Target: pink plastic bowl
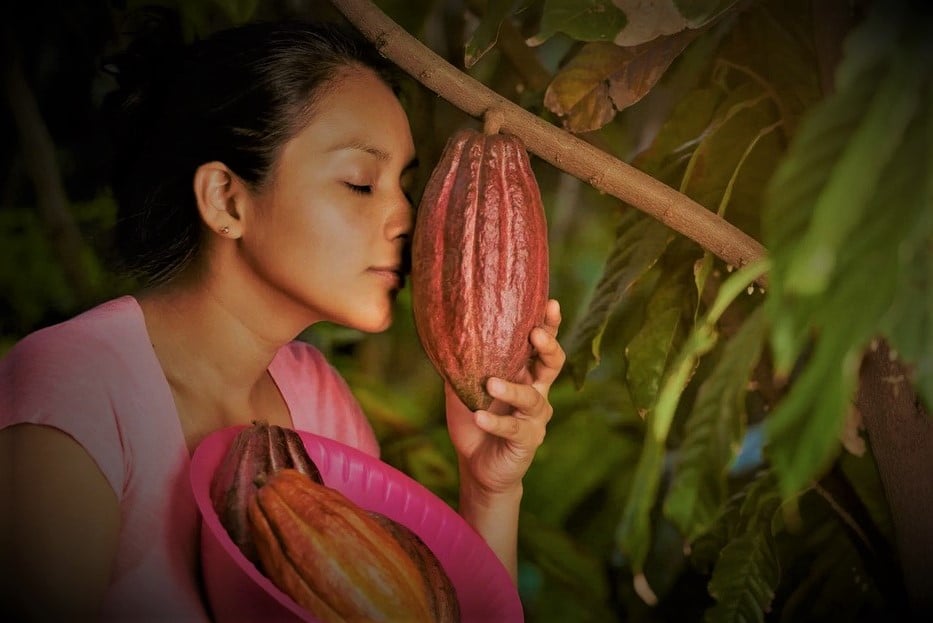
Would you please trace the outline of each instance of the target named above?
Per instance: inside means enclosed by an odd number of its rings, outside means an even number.
[[[435,553],[455,586],[464,623],[507,623],[524,621],[519,595],[504,567],[482,538],[449,506],[420,484],[387,464],[344,444],[309,433],[299,432],[309,454],[318,467],[326,484],[340,491],[361,507],[382,513],[414,530]],[[216,622],[223,623],[238,621],[317,622],[315,618],[275,586],[248,561],[228,536],[212,506],[209,493],[211,479],[240,427],[232,427],[215,432],[203,440],[192,457],[190,480],[202,519],[201,542],[202,565],[207,595]]]

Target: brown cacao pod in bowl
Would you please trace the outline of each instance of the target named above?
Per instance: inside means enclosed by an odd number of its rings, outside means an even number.
[[[295,470],[283,469],[271,475],[249,504],[249,517],[263,572],[282,590],[318,618],[326,622],[348,621],[427,622],[434,621],[421,571],[394,536],[377,520],[336,490],[317,483]]]
[[[518,137],[504,134],[487,135],[469,128],[452,135],[426,186],[418,210],[412,242],[412,296],[414,320],[421,344],[435,368],[471,410],[487,408],[492,400],[484,388],[490,375],[514,381],[531,356],[530,331],[543,322],[549,283],[547,227],[540,193],[525,147]]]
[[[458,623],[462,620],[459,603],[453,583],[438,559],[424,541],[410,528],[378,512],[372,511],[368,513],[379,522],[398,542],[418,567],[424,582],[432,613],[432,620],[436,623]]]
[[[283,468],[292,468],[307,475],[316,482],[323,483],[319,470],[308,454],[300,437],[294,430],[260,421],[256,421],[238,432],[225,455],[211,482],[211,502],[221,522],[233,541],[251,562],[257,563],[258,559],[247,515],[249,503],[262,483],[273,473]]]

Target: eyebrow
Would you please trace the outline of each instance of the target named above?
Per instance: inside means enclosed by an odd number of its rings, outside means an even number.
[[[392,158],[388,152],[367,142],[358,139],[354,139],[344,143],[338,144],[328,151],[355,150],[364,152],[373,156],[384,163],[388,161]],[[419,163],[418,158],[415,156],[407,163],[403,169],[405,171],[416,167]]]

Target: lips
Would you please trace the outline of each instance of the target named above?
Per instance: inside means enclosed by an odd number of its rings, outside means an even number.
[[[370,267],[368,271],[381,278],[394,288],[399,289],[404,285],[404,274],[400,265],[391,265],[387,266],[380,266]]]

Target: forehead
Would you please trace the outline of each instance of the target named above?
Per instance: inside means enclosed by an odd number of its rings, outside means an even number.
[[[391,157],[402,157],[410,155],[412,140],[407,116],[401,104],[387,84],[369,68],[349,67],[341,70],[315,103],[308,123],[296,138],[304,135],[315,143],[321,151],[329,151],[343,146],[368,145],[375,156],[385,159],[387,155]]]

